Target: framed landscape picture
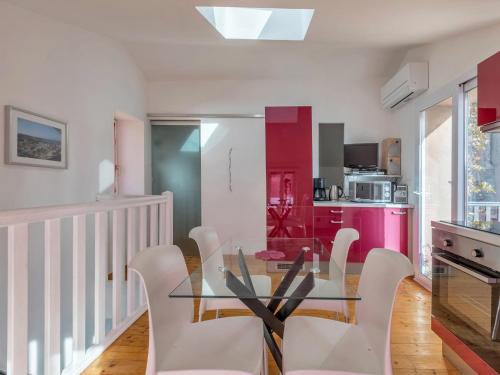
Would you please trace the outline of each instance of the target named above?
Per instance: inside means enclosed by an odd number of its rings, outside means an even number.
[[[6,106],[5,109],[6,120],[5,127],[6,132],[5,137],[5,149],[6,153],[5,158],[6,163],[24,165],[57,168],[67,168],[67,124],[63,122],[39,115],[34,113],[10,106]]]

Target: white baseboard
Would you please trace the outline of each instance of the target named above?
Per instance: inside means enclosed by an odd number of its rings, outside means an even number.
[[[88,367],[123,333],[143,314],[147,311],[147,307],[145,305],[138,308],[138,310],[134,314],[123,321],[120,324],[115,330],[109,332],[106,336],[103,342],[98,345],[94,345],[87,350],[83,359],[80,363],[71,364],[62,371],[62,375],[79,375]]]

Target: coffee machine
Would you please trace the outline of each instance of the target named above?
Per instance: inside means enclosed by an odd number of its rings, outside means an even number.
[[[327,192],[326,183],[326,179],[324,178],[314,178],[313,181],[313,189],[314,193],[313,198],[316,201],[324,201],[329,200],[329,198]]]

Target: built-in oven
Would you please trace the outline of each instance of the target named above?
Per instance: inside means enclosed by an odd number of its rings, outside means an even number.
[[[499,250],[496,246],[456,235],[447,234],[433,230],[432,277],[432,313],[444,326],[488,363],[495,370],[500,372],[500,273],[481,264],[485,252],[497,251],[496,255],[500,256]]]

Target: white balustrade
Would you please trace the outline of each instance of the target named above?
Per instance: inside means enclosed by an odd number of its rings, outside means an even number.
[[[61,219],[50,219],[45,222],[45,232],[44,237],[45,243],[44,250],[45,258],[44,263],[45,286],[45,325],[44,329],[45,341],[45,362],[44,364],[45,374],[60,374],[60,302],[61,294],[60,290],[61,284]]]
[[[159,244],[158,239],[158,221],[159,223],[158,216],[158,205],[152,205],[149,207],[150,211],[150,231],[149,246],[152,247],[156,246]]]
[[[137,231],[136,212],[136,208],[131,208],[127,210],[127,265],[131,261],[136,254],[138,245],[137,242]],[[135,310],[136,306],[136,274],[133,272],[129,272],[127,268],[127,314],[128,316],[132,315]]]
[[[112,298],[113,302],[112,325],[114,330],[122,320],[122,283],[124,279],[125,256],[125,241],[124,237],[125,227],[124,229],[125,219],[123,209],[118,210],[114,210],[112,214],[113,218],[112,241],[113,256],[112,277]]]
[[[147,207],[143,206],[139,208],[139,252],[147,247]],[[144,304],[146,303],[144,287],[141,284],[140,291],[140,303]]]
[[[160,196],[147,196],[110,199],[86,204],[66,205],[28,209],[0,211],[0,228],[7,227],[7,252],[8,262],[7,289],[7,375],[28,374],[28,328],[30,324],[28,312],[28,287],[29,283],[28,260],[30,232],[29,223],[44,223],[44,284],[40,290],[44,297],[44,341],[43,366],[45,374],[78,374],[109,346],[133,321],[145,311],[145,299],[142,284],[137,297],[138,278],[126,270],[126,264],[140,251],[149,246],[172,243],[172,217],[173,193],[167,192]],[[72,275],[72,361],[65,369],[61,368],[61,273],[63,245],[62,238],[63,231],[62,219],[72,219],[71,238],[72,265],[68,271]],[[94,335],[92,344],[86,341],[86,329],[91,325],[87,313],[87,279],[94,268]],[[112,301],[111,329],[106,332],[106,291],[108,283],[112,284]],[[94,251],[94,264],[87,264],[87,251]],[[93,242],[89,244],[90,233],[93,233]],[[93,217],[94,227],[88,226]],[[123,306],[125,295],[127,299],[126,307]]]
[[[27,223],[8,226],[8,301],[7,336],[7,375],[22,374],[28,373],[28,305],[28,225]]]
[[[105,307],[106,299],[106,285],[108,270],[107,260],[108,232],[108,216],[106,212],[99,212],[95,214],[95,243],[94,247],[95,261],[94,270],[95,268],[94,309],[95,321],[94,344],[102,342],[105,336],[105,329],[106,311]]]
[[[86,291],[86,215],[78,215],[73,217],[73,278],[73,337],[73,361],[80,362],[84,356],[85,350],[86,300],[85,301]]]

